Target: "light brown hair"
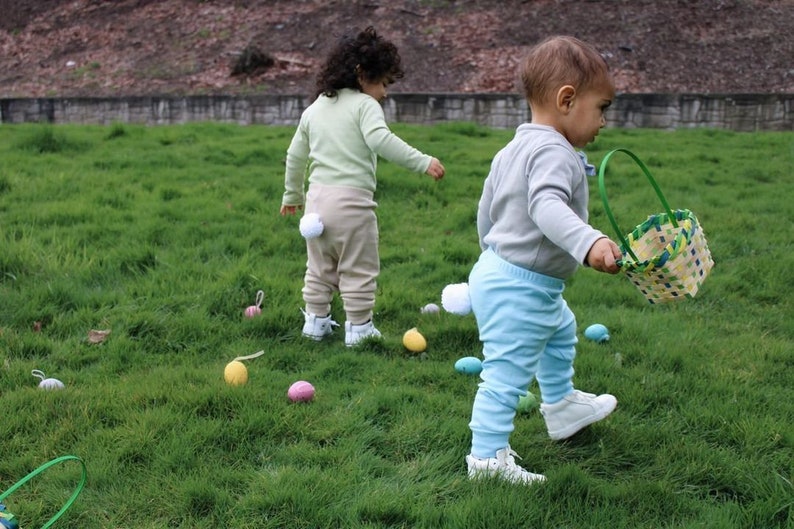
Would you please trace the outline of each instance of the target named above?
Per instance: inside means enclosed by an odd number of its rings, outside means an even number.
[[[563,85],[571,85],[578,91],[584,91],[605,79],[609,79],[609,70],[606,61],[594,47],[576,38],[568,36],[553,36],[545,39],[531,48],[521,64],[519,71],[520,82],[526,99],[530,102],[541,104],[546,103]]]

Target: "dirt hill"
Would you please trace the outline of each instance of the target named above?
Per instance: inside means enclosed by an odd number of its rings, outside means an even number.
[[[572,34],[595,44],[610,61],[620,92],[755,93],[794,93],[794,0],[523,0],[224,0],[0,0],[0,97],[83,96],[238,93],[247,94],[310,94],[316,69],[336,36],[345,28],[372,25],[399,46],[407,76],[392,87],[392,92],[514,92],[515,66],[526,46],[552,33]],[[248,74],[231,75],[245,49],[269,64]]]

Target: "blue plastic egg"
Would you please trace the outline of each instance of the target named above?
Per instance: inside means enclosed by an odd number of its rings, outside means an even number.
[[[594,324],[587,327],[584,332],[584,336],[588,339],[600,343],[608,341],[610,338],[608,330],[604,325],[600,324]]]
[[[478,358],[469,356],[461,358],[455,362],[454,366],[455,370],[461,373],[473,375],[478,375],[482,370],[482,361]]]

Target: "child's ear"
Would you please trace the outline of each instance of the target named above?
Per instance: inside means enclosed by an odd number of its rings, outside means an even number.
[[[563,85],[558,91],[556,97],[556,103],[558,111],[564,114],[569,113],[576,95],[576,91],[574,87],[570,85]]]

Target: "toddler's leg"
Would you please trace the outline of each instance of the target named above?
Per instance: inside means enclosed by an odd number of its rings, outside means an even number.
[[[377,280],[380,270],[380,265],[378,249],[378,241],[379,237],[377,221],[374,211],[360,211],[360,216],[354,219],[350,219],[351,224],[346,231],[345,238],[339,257],[339,288],[348,322],[354,325],[360,325],[372,320],[377,284]]]
[[[325,316],[330,313],[332,296],[337,289],[338,281],[335,258],[326,246],[328,242],[325,237],[307,240],[307,265],[302,292],[307,312],[314,315]]]
[[[569,438],[585,427],[604,418],[613,411],[617,403],[615,397],[609,394],[597,395],[575,390],[572,379],[574,373],[573,364],[575,356],[575,344],[577,343],[575,318],[566,305],[563,323],[549,341],[541,356],[536,377],[540,386],[542,400],[541,409],[550,437],[555,440],[559,440]]]
[[[335,218],[335,205],[332,195],[325,186],[313,185],[308,188],[306,207],[306,213],[317,213],[326,227],[320,237],[307,240],[307,267],[304,279],[303,296],[307,313],[319,316],[329,316],[333,294],[338,290],[339,279],[337,271],[338,253],[334,232]]]
[[[532,379],[533,364],[531,356],[522,354],[516,355],[525,362],[517,362],[509,357],[520,351],[512,345],[491,343],[482,350],[487,360],[483,363],[482,380],[475,397],[469,426],[472,432],[472,455],[483,458],[495,456],[496,452],[508,446],[510,435],[514,429],[514,420],[519,397],[524,394]],[[509,371],[510,377],[505,376]],[[500,345],[505,348],[499,349]]]
[[[560,401],[563,397],[573,391],[573,384],[572,380],[574,373],[573,363],[576,355],[575,345],[578,341],[576,334],[576,322],[573,314],[566,304],[563,313],[563,318],[561,326],[550,339],[541,355],[536,376],[540,390],[543,402],[550,404]]]
[[[471,301],[483,345],[483,370],[480,376],[482,380],[475,398],[470,425],[472,432],[472,456],[493,458],[496,452],[508,445],[519,397],[525,394],[537,368],[541,351],[560,320],[560,305],[554,302],[542,277],[507,263],[487,251],[474,267],[469,279]],[[551,283],[561,291],[562,282],[554,279]]]
[[[340,257],[339,271],[340,277],[340,291],[346,313],[345,332],[345,344],[349,347],[355,346],[367,338],[380,338],[381,334],[372,320],[379,269],[378,236],[377,220],[373,211],[364,213],[360,219],[355,220],[356,226],[351,228]]]
[[[515,462],[515,453],[509,445],[509,438],[514,428],[514,419],[519,397],[525,394],[536,370],[540,353],[549,337],[559,325],[561,304],[557,302],[563,287],[562,281],[529,272],[509,264],[488,251],[480,257],[469,278],[470,295],[482,342],[484,359],[480,385],[473,406],[470,427],[472,434],[471,453],[466,456],[469,478],[476,479],[482,477],[497,477],[513,483],[533,484],[544,481],[546,477],[528,471]]]
[[[337,186],[322,186],[324,209],[320,218],[327,217],[330,221],[325,223],[326,228],[323,237],[327,237],[332,244],[336,261],[334,270],[348,322],[355,325],[366,323],[372,318],[378,277],[380,269],[378,249],[379,235],[375,209],[377,205],[373,198],[372,192],[356,188]]]

